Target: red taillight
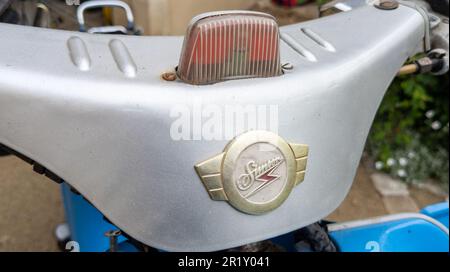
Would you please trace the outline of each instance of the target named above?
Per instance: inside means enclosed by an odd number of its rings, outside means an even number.
[[[193,84],[208,84],[230,79],[254,77],[268,77],[282,75],[279,54],[279,32],[277,23],[273,17],[264,13],[241,11],[231,11],[233,12],[209,13],[195,17],[191,23],[187,31],[177,72],[179,77],[185,82]]]

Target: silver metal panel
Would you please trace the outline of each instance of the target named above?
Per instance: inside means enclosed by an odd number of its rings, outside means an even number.
[[[234,80],[206,86],[193,86],[180,82],[165,82],[160,79],[160,74],[177,66],[182,37],[141,37],[94,35],[0,24],[0,142],[37,161],[60,176],[80,192],[114,223],[137,240],[158,248],[175,251],[224,249],[276,236],[315,222],[331,213],[342,201],[350,188],[372,120],[386,89],[401,65],[423,42],[425,30],[423,17],[414,9],[402,6],[394,11],[383,11],[370,6],[362,6],[351,11],[300,24],[288,26],[281,29],[315,56],[317,62],[308,61],[285,43],[281,43],[281,61],[293,64],[294,69],[283,76],[263,79]],[[203,104],[231,105],[236,104],[279,104],[279,135],[289,142],[308,144],[310,148],[308,168],[304,182],[297,187],[283,205],[272,212],[257,216],[241,213],[224,202],[212,201],[195,172],[193,165],[223,151],[227,141],[172,141],[169,133],[172,120],[169,113],[173,105],[190,103],[201,96]],[[311,30],[332,46],[335,51],[326,50],[301,31],[302,27]],[[68,41],[75,36],[80,38],[86,49],[77,41],[76,50],[68,50]],[[110,52],[112,39],[121,41],[119,53]],[[90,60],[89,70],[81,69],[85,64],[74,64],[73,59],[86,63],[87,55]],[[132,78],[118,68],[132,68]],[[75,51],[83,55],[73,57]]]

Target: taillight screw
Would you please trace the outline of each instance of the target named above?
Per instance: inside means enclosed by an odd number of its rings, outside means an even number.
[[[281,66],[282,71],[286,71],[293,70],[294,68],[294,66],[293,65],[289,63],[286,63]]]
[[[174,72],[167,72],[162,74],[162,79],[166,81],[175,81],[177,77],[176,73]]]
[[[398,8],[399,7],[399,3],[395,0],[379,0],[381,1],[377,4],[375,4],[375,8],[376,7],[383,10],[393,10]]]

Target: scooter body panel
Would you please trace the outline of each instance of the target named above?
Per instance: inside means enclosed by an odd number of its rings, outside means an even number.
[[[219,250],[271,238],[294,230],[324,218],[340,204],[350,189],[372,121],[386,89],[407,58],[422,50],[427,27],[423,15],[414,8],[401,5],[397,10],[380,10],[368,4],[347,12],[281,28],[281,33],[307,48],[317,61],[308,60],[285,42],[281,42],[281,61],[292,64],[295,69],[279,77],[230,81],[204,86],[192,86],[179,81],[167,82],[161,79],[161,74],[177,65],[182,41],[181,37],[140,37],[86,34],[0,24],[0,142],[44,166],[71,185],[118,227],[140,242],[161,249],[172,251],[192,251]],[[242,213],[223,201],[212,201],[194,170],[194,165],[221,152],[231,139],[209,140],[173,140],[170,133],[174,120],[171,111],[178,106],[185,106],[193,113],[197,105],[218,105],[222,109],[229,105],[278,105],[278,134],[289,142],[307,144],[310,150],[305,179],[277,210],[258,216]],[[302,29],[308,29],[327,41],[309,38]],[[87,49],[80,51],[80,40]],[[232,136],[245,132],[236,130]]]

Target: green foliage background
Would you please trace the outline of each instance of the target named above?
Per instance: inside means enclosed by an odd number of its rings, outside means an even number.
[[[449,75],[442,76],[424,75],[411,75],[396,78],[388,90],[380,106],[367,141],[366,150],[375,161],[375,165],[377,169],[388,173],[409,183],[418,183],[432,179],[440,183],[448,190],[449,184]],[[323,5],[331,0],[316,0],[317,5]]]
[[[439,77],[428,75],[413,75],[396,78],[386,94],[374,121],[367,143],[367,149],[376,161],[376,167],[408,182],[420,182],[431,179],[441,182],[448,190],[449,176],[449,143],[448,139],[449,127],[449,74]]]

